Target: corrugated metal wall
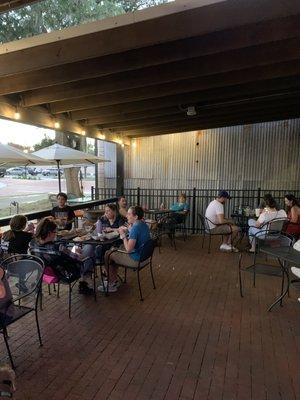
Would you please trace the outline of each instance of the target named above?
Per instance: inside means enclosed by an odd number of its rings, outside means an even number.
[[[234,189],[254,189],[258,187],[290,190],[299,189],[300,175],[300,119],[291,120],[242,126],[222,128],[195,132],[191,132],[136,139],[136,147],[126,147],[125,154],[125,188],[133,188],[139,186],[143,188],[177,188],[186,189],[195,187],[200,188],[216,188],[220,187]],[[109,186],[113,183],[113,179],[107,180]]]

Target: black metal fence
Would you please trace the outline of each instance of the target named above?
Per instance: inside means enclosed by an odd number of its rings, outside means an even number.
[[[167,209],[172,204],[176,202],[180,193],[185,193],[190,207],[190,211],[186,225],[189,232],[194,233],[199,232],[201,228],[198,214],[204,214],[207,206],[218,194],[218,189],[199,189],[195,188],[186,190],[176,189],[144,189],[139,187],[131,189],[124,189],[124,195],[127,199],[129,205],[140,205],[149,209],[159,208],[162,202]],[[282,190],[277,190],[256,188],[258,189],[252,190],[239,189],[227,190],[230,194],[231,198],[225,205],[225,213],[228,217],[232,212],[240,207],[244,207],[248,206],[252,209],[257,207],[266,193],[271,193],[281,208],[284,208],[284,196],[290,191]],[[116,189],[112,188],[102,188],[96,189],[92,186],[91,191],[92,199],[102,199],[111,198],[116,196]],[[300,190],[292,191],[296,198],[300,198]]]

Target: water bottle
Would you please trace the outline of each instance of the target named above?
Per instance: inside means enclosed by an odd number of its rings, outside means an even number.
[[[100,219],[99,218],[96,224],[96,230],[97,234],[101,234],[103,229],[102,223]]]

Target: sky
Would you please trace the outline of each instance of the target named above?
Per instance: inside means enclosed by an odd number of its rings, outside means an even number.
[[[10,142],[18,144],[25,146],[32,146],[42,140],[45,134],[51,138],[54,138],[55,134],[54,130],[36,127],[31,125],[24,124],[17,122],[1,119],[0,120],[0,143],[6,144]]]

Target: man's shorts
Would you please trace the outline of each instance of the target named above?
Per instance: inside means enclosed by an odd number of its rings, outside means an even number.
[[[215,227],[211,229],[210,228],[210,233],[213,234],[230,234],[232,233],[232,229],[231,229],[230,225],[224,224],[226,225],[220,225]]]

